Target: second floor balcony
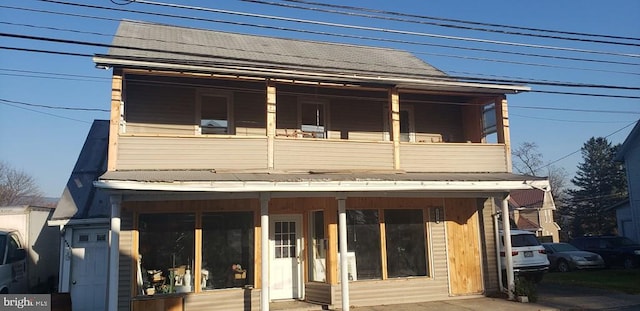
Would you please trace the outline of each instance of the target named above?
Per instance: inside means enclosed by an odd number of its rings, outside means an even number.
[[[443,91],[431,92],[379,85],[359,86],[332,84],[307,84],[294,81],[278,81],[233,77],[209,77],[157,75],[125,70],[114,74],[114,95],[119,105],[112,105],[112,125],[109,164],[109,170],[205,170],[228,171],[383,171],[428,172],[509,172],[510,165],[506,101],[502,94]]]

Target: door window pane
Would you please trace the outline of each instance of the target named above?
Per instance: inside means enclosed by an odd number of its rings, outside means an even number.
[[[387,269],[389,277],[427,276],[426,250],[426,241],[423,214],[423,210],[385,210],[385,227],[387,254]]]
[[[353,279],[381,279],[380,232],[378,210],[347,210],[347,238],[348,252],[355,252],[357,275],[353,276]]]
[[[275,222],[276,230],[274,240],[275,238],[275,245],[276,245],[274,250],[275,258],[292,258],[296,257],[296,239],[295,222]]]
[[[193,280],[194,246],[195,218],[194,214],[140,214],[139,219],[139,253],[141,257],[141,277],[144,289],[153,287],[156,294],[193,291]]]
[[[222,213],[204,213],[202,220],[202,261],[201,286],[203,290],[207,290],[232,287],[240,287],[252,283],[253,273],[250,268],[254,266],[254,245],[253,212],[232,212]]]

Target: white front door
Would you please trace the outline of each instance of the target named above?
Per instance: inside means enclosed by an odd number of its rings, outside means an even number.
[[[106,310],[106,298],[108,271],[108,229],[74,229],[73,233],[72,252],[71,279],[70,291],[74,311]]]
[[[301,247],[302,243],[301,238],[302,215],[275,215],[270,217],[269,231],[270,263],[270,273],[269,277],[270,289],[270,300],[287,299],[297,299],[302,298]]]

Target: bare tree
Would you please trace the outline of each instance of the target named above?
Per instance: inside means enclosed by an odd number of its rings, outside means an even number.
[[[0,206],[23,205],[40,205],[44,203],[43,194],[32,177],[23,171],[15,169],[3,161],[0,161]]]
[[[524,142],[512,151],[512,155],[515,156],[513,166],[515,171],[521,174],[526,174],[534,176],[539,176],[546,175],[550,181],[551,191],[557,206],[562,204],[566,197],[568,174],[564,168],[558,167],[551,165],[544,166],[543,155],[539,152],[537,144],[533,142]]]
[[[513,167],[515,171],[521,174],[525,174],[535,176],[539,176],[539,171],[543,164],[542,155],[538,150],[537,144],[533,142],[524,142],[512,151],[512,155],[517,159],[513,163]]]

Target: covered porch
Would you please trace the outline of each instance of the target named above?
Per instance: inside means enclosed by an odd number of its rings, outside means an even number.
[[[111,258],[109,266],[110,301],[118,301],[109,310],[127,310],[146,301],[153,303],[168,297],[179,297],[183,311],[204,307],[221,309],[269,310],[272,302],[293,299],[348,310],[350,306],[441,300],[460,295],[479,295],[498,287],[494,226],[497,209],[495,200],[504,202],[510,190],[548,187],[548,182],[543,179],[504,173],[494,174],[427,174],[378,172],[274,174],[260,173],[217,173],[210,171],[118,171],[105,173],[95,185],[111,194]],[[138,277],[142,274],[140,256],[150,246],[157,248],[170,232],[183,232],[183,239],[190,248],[183,253],[146,270],[164,270],[164,281],[174,285],[173,292],[147,294],[147,284]],[[215,268],[222,266],[213,254],[240,249],[237,262],[223,269],[237,269],[225,285]],[[408,250],[409,245],[422,245],[416,250]],[[410,236],[405,243],[397,236]],[[212,245],[222,245],[214,250],[206,249]],[[183,283],[175,285],[179,274]],[[191,274],[186,281],[186,270]]]

